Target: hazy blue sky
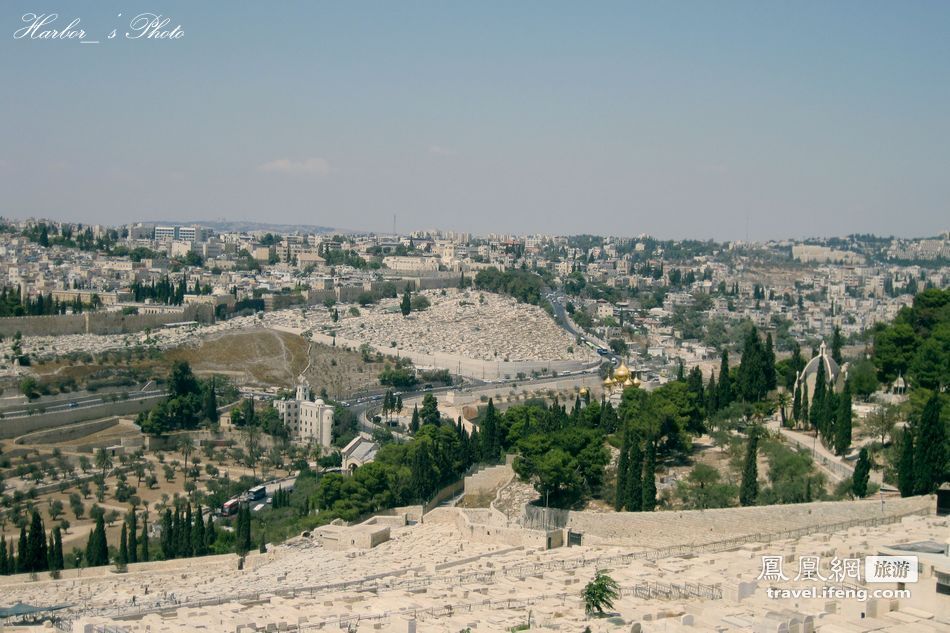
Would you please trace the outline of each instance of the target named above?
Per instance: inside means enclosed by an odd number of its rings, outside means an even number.
[[[7,0],[0,9],[0,214],[116,223],[142,219],[227,218],[320,224],[355,229],[389,231],[396,213],[399,229],[438,228],[478,231],[638,234],[644,231],[661,237],[740,238],[764,238],[869,232],[903,235],[934,234],[950,226],[950,1],[723,2],[308,2],[68,2]],[[77,16],[93,43],[13,39],[24,13],[59,12],[58,29]],[[143,11],[164,14],[186,34],[178,41],[122,41],[130,17]]]

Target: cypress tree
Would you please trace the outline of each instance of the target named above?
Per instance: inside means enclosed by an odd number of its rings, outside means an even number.
[[[147,516],[143,513],[143,519],[141,535],[141,560],[144,562],[148,562],[150,557],[149,548],[148,523]]]
[[[182,529],[180,535],[179,546],[179,555],[183,557],[190,557],[193,555],[192,546],[193,540],[192,533],[194,528],[191,504],[189,502],[186,507],[186,511],[182,521]]]
[[[797,424],[801,417],[802,408],[801,410],[802,401],[800,385],[796,382],[794,389],[792,412],[792,416],[796,423]]]
[[[775,355],[771,331],[766,336],[763,364],[764,362],[764,374],[766,390],[768,391],[777,388],[777,380],[775,366]]]
[[[169,560],[175,557],[174,536],[174,525],[171,510],[166,508],[162,516],[161,547],[162,553],[165,560]]]
[[[802,384],[801,401],[801,421],[808,425],[810,419],[809,408],[809,395],[807,383],[803,382]]]
[[[86,558],[88,566],[92,567],[95,566],[107,565],[109,561],[108,546],[103,518],[101,514],[97,519],[94,530],[90,533],[90,537],[87,545]]]
[[[117,565],[121,567],[127,565],[129,556],[128,555],[127,532],[127,524],[123,522],[120,534],[120,544],[116,561]]]
[[[739,494],[739,498],[741,506],[750,506],[755,505],[758,494],[757,465],[757,455],[758,433],[754,430],[750,434],[747,446]]]
[[[852,479],[852,492],[855,497],[863,498],[867,496],[870,471],[870,463],[867,449],[862,447],[855,468]]]
[[[915,494],[930,494],[936,491],[947,475],[946,471],[947,461],[945,424],[940,419],[942,405],[939,394],[935,391],[927,401],[920,418],[915,446],[914,459],[914,486]]]
[[[64,569],[64,561],[61,530],[59,526],[53,528],[53,553],[51,559],[52,564],[51,567],[54,571],[60,571]]]
[[[414,405],[413,411],[410,424],[410,429],[411,433],[415,434],[419,430],[420,422],[420,418],[418,409],[418,405]]]
[[[206,531],[205,529],[206,539],[206,547],[208,552],[211,552],[211,546],[215,543],[217,536],[215,527],[215,523],[213,519],[213,515],[209,515],[208,521],[206,525]]]
[[[815,382],[814,393],[810,405],[810,418],[811,426],[818,431],[820,425],[819,424],[824,404],[824,398],[826,391],[826,372],[824,359],[820,357]]]
[[[24,571],[34,572],[47,571],[49,559],[48,556],[47,537],[41,516],[35,509],[32,513],[30,530],[28,539],[26,560],[28,566]]]
[[[498,422],[496,410],[493,403],[493,399],[489,398],[484,417],[481,425],[482,459],[486,461],[494,461],[499,458],[500,450],[500,440],[497,427]]]
[[[729,367],[728,350],[723,350],[721,357],[721,363],[719,377],[717,405],[719,410],[726,408],[732,403],[733,399],[731,380],[729,373]]]
[[[642,510],[643,506],[643,472],[644,466],[643,451],[641,450],[639,437],[635,433],[631,441],[630,450],[629,467],[627,473],[626,495],[627,499],[626,504],[627,510],[632,512]]]
[[[837,455],[844,455],[850,446],[852,441],[852,402],[850,386],[846,381],[844,390],[837,398],[838,404],[837,413],[835,417],[834,434],[834,450]]]
[[[710,417],[718,411],[718,389],[715,378],[715,371],[712,370],[706,392],[706,398],[707,417]]]
[[[902,435],[902,448],[898,468],[898,487],[902,497],[912,496],[915,492],[915,473],[914,462],[915,455],[914,440],[910,429],[906,429]]]
[[[836,423],[838,399],[835,393],[831,390],[827,390],[822,399],[822,409],[819,418],[819,431],[822,440],[826,445],[833,444],[835,424]]]
[[[0,575],[8,575],[10,572],[7,550],[7,544],[5,538],[0,538]]]
[[[26,526],[21,526],[21,527],[17,549],[16,564],[15,568],[17,573],[25,573],[29,571],[29,562],[27,557],[28,545]]]
[[[191,534],[192,538],[191,550],[195,556],[203,556],[206,554],[205,541],[205,529],[202,509],[198,505],[196,512],[194,527]]]
[[[618,461],[616,488],[616,494],[614,506],[616,511],[620,511],[624,508],[627,499],[626,490],[627,480],[628,476],[630,443],[630,433],[628,428],[624,433]]]
[[[644,462],[642,478],[642,498],[641,511],[653,511],[656,506],[656,489],[655,480],[656,458],[656,450],[654,438],[649,438],[646,442],[646,456]]]
[[[137,517],[134,506],[133,508],[131,508],[127,518],[128,528],[128,562],[135,563],[138,561],[138,542]]]

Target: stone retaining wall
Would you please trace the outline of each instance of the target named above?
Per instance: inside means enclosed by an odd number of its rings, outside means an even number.
[[[647,546],[657,548],[675,545],[711,543],[755,534],[776,534],[826,525],[919,513],[933,513],[936,501],[932,495],[906,498],[889,498],[885,500],[883,513],[880,499],[715,509],[711,510],[604,513],[548,510],[548,527],[565,527],[572,531],[582,533],[585,543]],[[542,521],[543,508],[528,505],[527,512],[528,525]]]
[[[213,322],[213,314],[209,306],[197,304],[185,306],[182,312],[155,314],[123,314],[119,312],[98,311],[71,315],[62,315],[7,317],[0,318],[0,335],[7,337],[12,336],[18,331],[24,336],[55,336],[75,334],[118,334],[136,332],[151,328],[158,328],[170,323],[195,320],[207,323]]]

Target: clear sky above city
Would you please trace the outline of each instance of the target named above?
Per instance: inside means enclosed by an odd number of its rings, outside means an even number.
[[[760,239],[869,232],[907,236],[934,235],[950,226],[950,2],[489,2],[82,2],[14,0],[0,6],[0,215],[111,223],[145,220],[242,219],[389,232],[397,215],[397,230],[440,228],[479,232],[641,234],[670,238]],[[24,14],[59,13],[49,28],[62,29],[76,17],[88,43],[14,37]],[[162,13],[185,34],[177,40],[123,39],[132,17],[142,12]]]

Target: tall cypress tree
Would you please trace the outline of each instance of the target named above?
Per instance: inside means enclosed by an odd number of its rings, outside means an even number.
[[[771,331],[766,335],[763,364],[765,382],[767,391],[777,388],[777,381],[775,365],[775,354]]]
[[[655,480],[656,458],[656,451],[655,440],[649,437],[646,442],[646,456],[644,462],[642,478],[642,498],[641,511],[653,511],[656,506],[656,487]]]
[[[706,390],[706,401],[707,417],[710,417],[718,411],[718,389],[715,377],[715,371],[711,371],[710,378]]]
[[[200,504],[196,510],[194,526],[191,534],[192,538],[191,548],[194,556],[204,556],[206,553],[206,545],[205,528],[202,510]]]
[[[757,460],[758,433],[754,428],[749,437],[743,468],[739,494],[739,498],[741,506],[751,506],[756,504],[758,493]]]
[[[809,395],[807,383],[803,381],[802,385],[801,398],[801,421],[806,424],[808,424],[810,420],[809,405]]]
[[[634,434],[630,446],[630,450],[629,467],[627,473],[626,496],[627,500],[626,502],[627,510],[633,512],[643,510],[643,475],[644,465],[643,452],[640,446],[640,439],[638,435]]]
[[[834,450],[837,455],[844,455],[850,446],[852,441],[852,402],[850,386],[846,381],[843,392],[837,398],[837,412],[835,417],[834,430]]]
[[[141,537],[140,541],[141,553],[140,560],[143,562],[148,562],[150,558],[149,546],[148,525],[147,513],[143,513]]]
[[[915,492],[915,468],[914,462],[915,454],[914,439],[910,429],[908,427],[901,436],[902,444],[900,458],[898,466],[898,487],[902,497],[912,496]]]
[[[419,430],[420,422],[420,418],[418,409],[418,405],[414,405],[413,411],[410,424],[410,429],[411,433],[415,434]]]
[[[128,555],[127,530],[127,524],[123,522],[120,534],[120,544],[116,561],[117,565],[121,567],[127,565],[129,556]]]
[[[819,430],[819,424],[824,405],[824,398],[826,391],[826,372],[824,359],[820,358],[819,360],[814,389],[814,393],[811,400],[810,407],[810,419],[811,425],[814,429]]]
[[[0,575],[8,575],[10,571],[7,549],[7,544],[5,538],[0,538]]]
[[[48,568],[48,558],[47,537],[41,516],[35,509],[32,513],[30,530],[27,545],[27,551],[26,556],[27,566],[25,571],[34,572],[46,571]]]
[[[64,569],[64,558],[62,544],[62,538],[60,526],[56,526],[53,530],[53,551],[51,559],[51,569],[54,571],[60,571]]]
[[[870,471],[870,463],[867,449],[862,447],[856,464],[852,479],[852,492],[855,497],[863,498],[867,496]]]
[[[192,546],[193,541],[192,532],[194,528],[192,510],[190,502],[186,505],[186,511],[182,521],[182,529],[180,534],[179,547],[179,555],[183,557],[190,557],[193,555]]]
[[[127,519],[128,527],[128,558],[130,563],[134,563],[138,562],[138,542],[137,519],[135,508],[133,506],[129,512]]]
[[[819,430],[823,443],[833,445],[835,424],[836,424],[838,399],[835,393],[829,389],[824,394],[822,400],[822,408],[819,418]]]
[[[801,406],[802,402],[800,384],[795,382],[792,409],[792,416],[797,425],[801,417]]]
[[[30,562],[28,556],[29,549],[26,526],[24,525],[21,527],[17,549],[16,564],[15,568],[17,573],[25,573],[30,571]]]
[[[162,523],[161,540],[160,544],[163,556],[165,560],[169,560],[175,557],[174,523],[170,509],[166,508],[162,517]]]
[[[106,539],[104,520],[101,514],[97,517],[95,528],[90,534],[89,540],[87,544],[86,558],[88,566],[92,567],[95,566],[107,565],[109,561],[107,537]]]
[[[946,478],[947,474],[946,469],[947,463],[945,423],[940,419],[942,405],[939,394],[935,391],[928,400],[920,417],[916,438],[913,469],[915,494],[932,494]]]
[[[728,350],[723,350],[721,357],[721,361],[719,377],[717,405],[719,410],[726,408],[733,402],[733,393],[729,371],[729,367]]]
[[[627,498],[626,491],[629,464],[630,440],[630,433],[629,428],[625,430],[618,460],[615,503],[614,504],[615,510],[619,512],[625,507]]]
[[[484,417],[481,425],[482,459],[486,461],[494,461],[498,459],[500,451],[500,442],[498,436],[497,421],[497,414],[493,403],[493,399],[489,398]]]

